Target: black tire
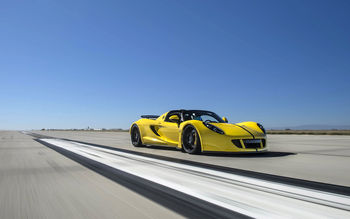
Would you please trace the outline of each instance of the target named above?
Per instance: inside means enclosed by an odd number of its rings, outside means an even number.
[[[201,144],[198,132],[197,131],[192,125],[189,125],[185,127],[182,132],[182,147],[184,151],[190,154],[197,154],[201,153]]]
[[[141,137],[138,126],[137,125],[133,125],[131,131],[131,141],[133,145],[133,146],[137,147],[141,147],[145,145],[142,144]]]

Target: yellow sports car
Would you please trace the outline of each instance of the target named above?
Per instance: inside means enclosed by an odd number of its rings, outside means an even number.
[[[173,146],[185,152],[192,154],[197,154],[203,152],[263,152],[267,151],[266,134],[264,127],[258,123],[254,122],[246,122],[229,124],[225,117],[221,118],[213,112],[200,110],[172,110],[160,116],[150,115],[144,115],[137,121],[132,124],[130,129],[131,141],[135,147],[140,147],[146,145],[156,145]]]

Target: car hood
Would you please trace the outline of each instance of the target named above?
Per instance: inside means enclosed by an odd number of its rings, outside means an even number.
[[[263,132],[243,125],[239,125],[226,123],[209,123],[221,129],[225,132],[225,134],[230,136],[245,137],[250,138],[254,136],[254,138],[264,137],[265,136]]]

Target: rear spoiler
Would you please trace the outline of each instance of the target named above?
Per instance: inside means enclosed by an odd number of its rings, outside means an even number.
[[[152,119],[156,119],[160,116],[158,115],[141,115],[141,118]]]

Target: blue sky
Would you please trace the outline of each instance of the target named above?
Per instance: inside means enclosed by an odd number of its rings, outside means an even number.
[[[159,114],[177,108],[212,110],[222,116],[227,116],[230,122],[259,121],[267,127],[290,126],[308,124],[329,124],[350,125],[350,1],[219,1],[195,0],[101,1],[1,1],[0,14],[0,99],[0,129],[77,128],[93,127],[100,128],[126,128],[142,114]]]

